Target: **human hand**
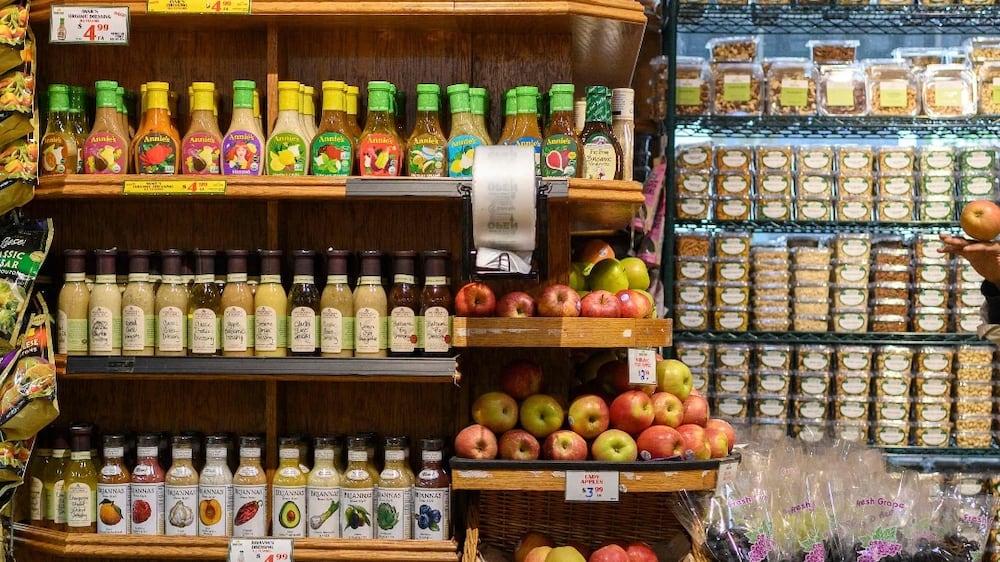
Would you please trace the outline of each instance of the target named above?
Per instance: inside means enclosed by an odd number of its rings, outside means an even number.
[[[960,256],[969,262],[971,266],[988,281],[1000,287],[1000,242],[991,241],[985,242],[970,240],[941,232],[940,238],[944,243],[943,252]]]

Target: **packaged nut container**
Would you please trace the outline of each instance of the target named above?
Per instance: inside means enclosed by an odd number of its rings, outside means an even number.
[[[909,174],[915,171],[916,155],[916,150],[912,147],[883,147],[878,152],[878,171],[884,174],[893,174],[900,173]]]
[[[876,219],[883,222],[908,222],[913,220],[915,214],[914,199],[910,198],[895,196],[878,198],[876,205]]]
[[[678,266],[675,272],[675,276],[678,281],[707,281],[709,270],[709,260],[706,254],[706,257],[685,256],[678,260]]]
[[[727,232],[723,232],[716,235],[714,239],[715,255],[717,259],[737,259],[745,262],[750,257],[750,235],[746,233]]]
[[[716,262],[713,266],[716,282],[736,282],[747,283],[749,279],[749,274],[750,264],[747,262],[731,261],[733,262]]]
[[[951,423],[918,423],[913,426],[913,435],[914,445],[920,447],[929,447],[942,448],[948,446],[951,432]]]
[[[922,94],[924,113],[932,117],[958,117],[976,115],[978,107],[976,95],[977,91],[977,86],[974,74],[963,65],[947,64],[932,64],[927,66],[923,74],[922,85]]]
[[[719,417],[738,420],[748,417],[749,411],[749,399],[744,395],[717,394],[715,398],[714,410],[718,412]]]
[[[678,169],[699,170],[711,170],[712,164],[712,145],[707,143],[699,143],[679,146],[676,150],[676,164]]]
[[[716,63],[712,65],[713,73],[714,93],[711,112],[715,115],[728,116],[760,116],[763,108],[763,72],[760,64],[751,62],[741,63]]]
[[[709,171],[686,170],[677,170],[677,185],[678,197],[708,198],[710,194],[710,190],[712,183],[712,175]]]
[[[997,159],[997,149],[991,146],[977,145],[978,146],[969,147],[962,149],[959,155],[959,171],[964,172],[991,172],[995,170]]]
[[[811,199],[800,197],[795,200],[795,210],[796,216],[799,220],[810,221],[832,221],[834,218],[833,212],[835,207],[832,201],[828,198],[821,198]]]
[[[1000,61],[1000,37],[982,36],[966,39],[963,45],[969,55],[969,59],[974,63],[979,63],[995,61]]]
[[[867,115],[869,111],[868,95],[866,85],[866,74],[862,66],[858,64],[848,64],[850,65],[820,66],[819,75],[817,81],[817,99],[818,110],[821,115],[832,116],[860,116]]]
[[[811,283],[797,283],[793,286],[792,291],[793,298],[795,302],[796,310],[801,310],[803,312],[810,313],[809,308],[815,309],[818,303],[829,304],[830,286],[828,282],[815,282]],[[827,310],[824,305],[823,311]]]
[[[791,172],[793,164],[793,149],[789,146],[761,146],[756,149],[756,168],[758,172]]]
[[[874,175],[853,176],[840,174],[836,178],[837,192],[840,198],[847,198],[862,201],[866,201],[870,203],[874,192]]]
[[[925,172],[919,176],[918,185],[918,191],[923,195],[954,197],[957,182],[951,172]]]
[[[872,315],[869,320],[871,332],[885,333],[906,332],[908,327],[907,317],[899,315]]]
[[[871,288],[871,295],[877,301],[881,301],[887,299],[896,299],[905,300],[910,298],[910,286],[909,282],[884,282],[876,281]]]
[[[771,246],[755,246],[751,248],[751,253],[756,271],[769,270],[787,270],[789,261],[789,249],[785,247]]]
[[[835,383],[834,392],[836,396],[843,398],[862,398],[867,399],[871,380],[869,372],[863,372],[848,371],[844,372],[838,372],[835,377]]]
[[[868,309],[864,307],[842,308],[844,307],[834,307],[831,311],[831,324],[834,332],[843,333],[863,333],[868,331],[868,324],[869,316]]]
[[[976,283],[980,283],[985,280],[985,279],[966,262],[959,262],[956,268],[956,283],[967,283],[971,284]]]
[[[750,315],[749,310],[746,306],[741,307],[728,306],[716,308],[713,314],[713,328],[716,330],[724,330],[737,332],[749,330],[750,320]]]
[[[963,396],[956,391],[956,400],[954,404],[954,409],[957,414],[964,416],[973,416],[980,419],[984,416],[989,416],[992,411],[992,398],[979,396]],[[971,383],[958,383],[961,384],[973,384]],[[987,385],[980,385],[979,386],[984,387]],[[971,425],[976,422],[970,422]]]
[[[976,308],[980,307],[984,304],[986,299],[981,290],[978,286],[966,288],[964,285],[956,288],[955,293],[955,304],[956,308]]]
[[[992,365],[994,354],[993,345],[969,344],[957,346],[955,359],[958,367],[988,365]]]
[[[707,42],[706,47],[709,51],[712,63],[729,62],[753,62],[758,60],[759,49],[761,41],[761,36],[731,36],[714,38]]]
[[[796,156],[797,170],[802,174],[828,174],[832,173],[835,160],[835,154],[832,146],[824,146],[814,145],[800,147],[796,152]]]
[[[949,373],[919,372],[914,379],[914,384],[916,395],[918,399],[929,398],[949,398],[951,390],[951,377]]]
[[[986,364],[984,365],[960,365],[956,370],[955,376],[958,381],[964,383],[987,383],[993,379],[993,368],[992,364]],[[961,392],[957,393],[961,396]]]
[[[984,322],[978,307],[976,308],[959,308],[953,310],[954,324],[957,332],[964,333],[976,333],[980,327]]]
[[[758,395],[766,394],[785,395],[789,392],[791,384],[791,372],[787,370],[781,371],[759,370],[755,373],[754,386],[754,392]]]
[[[950,172],[955,170],[956,156],[956,148],[949,146],[928,146],[922,148],[919,153],[919,169],[923,172]]]
[[[870,102],[870,114],[880,116],[911,116],[920,114],[919,82],[910,66],[906,63],[889,59],[871,59],[864,62],[867,76],[868,98]]]
[[[714,155],[715,169],[720,172],[750,172],[753,160],[753,151],[751,147],[747,146],[716,146],[714,150]]]
[[[916,189],[914,178],[912,174],[904,172],[888,172],[886,173],[881,173],[878,178],[878,187],[877,194],[881,197],[898,197],[911,198],[915,195]]]
[[[732,370],[749,371],[751,366],[751,346],[748,344],[723,344],[721,343],[716,345],[714,350],[715,356],[715,368],[722,370]]]
[[[700,232],[687,232],[675,234],[675,254],[679,257],[708,257],[710,253],[711,243],[711,238],[709,234]]]
[[[887,447],[898,447],[905,446],[909,443],[910,425],[908,422],[892,422],[884,421],[876,424],[873,430],[873,441],[875,445]]]
[[[869,261],[871,252],[871,235],[867,233],[839,233],[835,236],[833,257],[837,260],[844,262],[861,262],[866,263]]]
[[[794,184],[793,175],[789,172],[762,172],[757,174],[757,195],[764,197],[787,197],[791,196]]]
[[[828,372],[816,372],[807,371],[798,373],[795,378],[795,392],[799,394],[800,398],[812,399],[825,397],[829,395],[832,383],[832,375]]]
[[[675,111],[677,115],[683,115],[687,116],[708,114],[711,100],[711,71],[705,59],[701,57],[677,57],[676,66],[676,89]]]
[[[790,249],[791,259],[792,266],[829,266],[832,255],[832,249],[828,247],[797,246]]]
[[[800,173],[796,187],[796,195],[800,198],[831,199],[833,194],[834,177],[827,175],[823,175],[808,173]]]
[[[707,369],[711,367],[710,361],[713,353],[713,344],[709,342],[698,342],[680,341],[675,343],[673,348],[675,353],[676,358],[692,369]]]
[[[708,392],[709,374],[708,370],[696,369],[692,369],[692,389],[696,390],[704,394]]]
[[[950,221],[954,219],[955,215],[955,203],[953,198],[945,195],[936,195],[932,196],[921,197],[918,202],[917,213],[917,220],[923,222],[931,222]]]
[[[848,196],[838,198],[835,204],[835,211],[837,220],[843,222],[870,222],[874,215],[874,200],[870,197],[863,197]],[[843,179],[852,179],[850,178],[840,178]]]
[[[676,305],[689,305],[707,308],[710,302],[709,293],[709,285],[705,282],[679,282],[675,284]]]
[[[795,284],[824,284],[829,282],[830,276],[830,271],[829,266],[796,266],[793,271],[793,275]]]
[[[869,298],[869,288],[866,286],[855,286],[834,284],[831,288],[830,295],[832,298],[834,308],[851,309],[866,309]]]
[[[892,50],[891,54],[893,59],[908,63],[915,71],[920,72],[924,70],[927,66],[935,64],[944,64],[949,62],[948,57],[948,52],[944,49],[937,49],[921,47],[899,47]]]
[[[864,444],[869,441],[870,426],[868,420],[862,421],[839,421],[833,425],[833,437],[837,440]]]
[[[755,418],[787,419],[788,415],[789,402],[787,396],[783,395],[758,395],[754,398],[753,405],[754,414]]]
[[[730,197],[746,197],[751,195],[753,180],[753,175],[749,172],[720,172],[715,175],[714,182],[714,190],[719,199]]]
[[[838,64],[836,65],[850,64],[854,63],[856,59],[856,53],[859,46],[860,42],[856,40],[810,40],[805,44],[810,50],[812,62],[816,65]]]
[[[864,176],[872,174],[874,170],[874,149],[870,146],[841,146],[837,148],[837,169],[841,175],[860,175]]]
[[[715,219],[721,221],[747,220],[751,218],[751,199],[749,195],[741,196],[733,196],[726,195],[716,197],[714,203],[715,207],[714,212]]]
[[[908,373],[886,371],[884,372],[879,372],[879,376],[875,381],[875,395],[879,398],[901,398],[908,399],[909,395],[912,376]]]
[[[762,316],[760,310],[762,309],[756,309],[753,322],[755,330],[765,332],[787,332],[791,327],[791,321],[787,313],[783,316],[776,316],[770,315],[766,316]]]
[[[946,285],[950,282],[951,269],[949,263],[920,262],[915,269],[915,279],[916,283],[933,287],[938,286]]]
[[[721,370],[716,372],[715,383],[715,392],[718,393],[744,394],[748,391],[750,382],[750,373],[739,371],[723,371]]]
[[[910,302],[902,299],[874,299],[872,309],[873,314],[880,315],[908,315],[910,311]]]
[[[815,69],[810,61],[806,59],[776,59],[769,64],[766,77],[766,85],[767,115],[815,115],[817,110]]]
[[[809,396],[797,396],[792,405],[792,418],[798,421],[817,421],[826,419],[829,404],[825,396],[821,397]]]
[[[709,326],[709,314],[706,308],[695,306],[686,305],[675,307],[675,313],[674,318],[677,325],[680,329],[698,331],[707,330]]]
[[[869,275],[870,267],[868,263],[851,261],[847,262],[840,260],[834,263],[833,272],[833,282],[838,285],[853,286],[867,286],[869,279]]]
[[[980,115],[995,116],[1000,114],[1000,62],[994,61],[981,63],[978,69],[977,75],[978,89],[978,111]]]
[[[955,429],[961,431],[983,432],[992,430],[993,415],[965,414],[958,413],[955,418]]]
[[[689,220],[707,219],[710,214],[710,199],[703,197],[678,197],[676,202],[677,208],[677,218]]]
[[[901,266],[907,266],[911,264],[912,260],[910,250],[906,248],[898,248],[881,246],[874,249],[875,256],[874,260],[875,266],[884,266],[888,265]]]
[[[960,175],[958,184],[959,188],[959,192],[963,200],[973,200],[981,198],[989,198],[994,196],[996,191],[996,179],[992,172],[964,172]]]
[[[947,289],[937,288],[931,288],[921,287],[916,291],[915,300],[916,307],[946,307],[948,303],[949,294]]]
[[[916,237],[914,242],[915,254],[918,261],[931,260],[940,260],[938,259],[948,260],[951,256],[942,252],[944,244],[936,234],[923,234]]]
[[[947,308],[935,307],[916,307],[913,313],[913,328],[915,332],[934,333],[944,333],[948,331],[949,325],[949,312]]]
[[[800,372],[807,371],[826,373],[830,371],[833,361],[834,347],[822,344],[803,344],[798,347],[796,355],[796,371]]]
[[[992,432],[961,432],[955,431],[955,446],[961,448],[987,448],[992,446],[993,442],[993,436]]]
[[[756,344],[754,350],[758,369],[764,369],[774,371],[785,371],[791,368],[792,364],[793,350],[792,346],[787,344]]]
[[[874,350],[871,346],[859,345],[843,345],[836,348],[836,367],[838,371],[857,372],[861,372],[866,375],[872,369]]]
[[[915,421],[922,422],[939,422],[948,421],[950,417],[952,406],[951,398],[934,398],[918,399],[913,406]]]
[[[792,219],[793,203],[791,196],[758,196],[754,199],[755,207],[755,213],[758,218],[780,221],[788,220]]]
[[[876,422],[891,421],[907,421],[910,416],[910,403],[904,398],[900,401],[886,399],[880,396],[874,405],[874,415]]]

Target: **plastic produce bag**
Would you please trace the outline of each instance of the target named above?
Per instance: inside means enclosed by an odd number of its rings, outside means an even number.
[[[47,255],[51,245],[53,229],[50,219],[29,220],[20,218],[19,212],[14,211],[0,217],[0,221],[8,226],[0,231],[0,353],[6,353],[15,347],[25,313],[29,303],[28,296],[31,292],[39,270]]]
[[[56,367],[52,344],[51,318],[44,300],[37,294],[32,302],[33,307],[14,359],[6,366],[0,388],[0,431],[6,439],[24,439],[32,436],[56,418],[59,412],[56,397]]]

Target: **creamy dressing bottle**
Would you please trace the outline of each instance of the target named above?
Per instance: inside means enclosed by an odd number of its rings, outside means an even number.
[[[222,135],[219,129],[215,108],[215,85],[211,82],[194,82],[191,87],[193,94],[191,98],[192,109],[190,118],[191,124],[181,143],[182,167],[182,174],[221,174],[220,159],[222,144]]]
[[[236,79],[233,83],[233,111],[230,126],[222,141],[221,152],[221,170],[223,175],[263,175],[263,149],[265,145],[265,138],[255,115],[256,87],[253,81]]]
[[[95,284],[91,292],[89,303],[89,355],[98,355],[117,356],[121,355],[121,292],[117,284],[115,269],[116,249],[101,249],[95,251],[97,262]]]
[[[307,478],[307,490],[308,536],[322,538],[338,538],[341,534],[339,514],[342,507],[340,483],[341,475],[335,463],[337,441],[334,436],[321,436],[314,439],[314,465]]]
[[[65,282],[59,293],[57,319],[57,352],[66,355],[86,355],[88,351],[88,324],[90,292],[85,281],[85,272],[86,250],[78,249],[68,249],[64,251],[65,259]]]
[[[306,174],[308,165],[308,142],[302,129],[302,122],[298,111],[300,103],[299,83],[295,81],[280,81],[278,85],[279,93],[279,110],[276,122],[267,143],[266,161],[268,175],[281,175],[290,176]]]
[[[206,463],[199,476],[198,501],[199,536],[231,536],[233,531],[233,475],[227,463],[228,458],[227,437],[223,435],[211,435],[206,438]]]
[[[198,474],[193,464],[193,437],[185,435],[176,435],[172,441],[172,464],[165,476],[164,499],[165,517],[165,534],[169,536],[197,536],[199,523]]]
[[[174,249],[161,251],[161,261],[162,281],[156,295],[154,308],[156,316],[156,332],[155,336],[157,356],[183,356],[187,354],[187,313],[189,302],[189,291],[182,275],[182,267],[183,251]]]
[[[282,252],[278,250],[260,250],[261,272],[260,282],[255,292],[254,299],[255,321],[255,356],[284,357],[287,353],[287,295],[281,283],[280,264]]]
[[[385,357],[387,353],[387,295],[381,283],[381,252],[377,250],[366,250],[361,252],[361,275],[354,293],[355,327],[355,357]]]
[[[249,252],[245,250],[228,250],[227,255],[227,273],[226,284],[221,297],[223,356],[252,356],[254,348],[254,299],[253,292],[247,282],[247,261]]]
[[[128,131],[122,128],[117,109],[117,81],[97,81],[95,85],[96,93],[96,108],[94,124],[84,144],[84,172],[88,174],[126,174],[130,155],[129,150],[130,141]]]
[[[348,281],[347,270],[348,251],[330,248],[326,251],[327,261],[327,282],[320,297],[320,335],[321,357],[353,357],[355,323],[353,297]]]
[[[147,250],[129,250],[129,272],[127,285],[122,295],[122,355],[153,356],[155,344],[155,294],[152,284],[149,280],[149,264],[151,252]]]
[[[233,524],[232,537],[260,537],[267,535],[268,499],[268,481],[266,473],[261,464],[262,440],[259,436],[241,436],[239,442],[239,453],[240,463],[233,478]]]
[[[402,439],[398,437],[387,437],[384,442],[384,451],[385,465],[379,477],[375,514],[376,539],[404,540],[412,537],[411,515],[413,486],[413,481],[405,468],[405,456]]]
[[[271,536],[280,537],[306,537],[304,518],[307,516],[307,478],[299,468],[299,451],[295,437],[282,437],[279,441],[279,464],[272,479],[272,529]]]

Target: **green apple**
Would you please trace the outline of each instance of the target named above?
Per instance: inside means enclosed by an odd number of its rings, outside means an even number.
[[[525,399],[520,408],[520,422],[522,427],[537,438],[541,440],[562,427],[565,414],[561,405],[551,396],[543,394],[535,394]]]
[[[640,289],[636,289],[636,291],[646,296],[649,300],[652,305],[651,310],[649,317],[652,318],[657,318],[658,316],[656,306],[656,302],[652,295],[646,290]]]
[[[649,272],[647,264],[637,257],[630,256],[620,260],[629,282],[628,288],[638,290],[647,290],[650,284]]]
[[[661,392],[669,392],[681,400],[685,400],[689,395],[693,386],[693,378],[689,367],[681,361],[674,359],[667,359],[656,362],[657,390]]]
[[[569,279],[569,286],[576,291],[586,291],[588,287],[587,273],[591,266],[586,263],[575,262],[571,264],[571,269]]]
[[[581,553],[575,548],[571,546],[560,546],[549,551],[544,562],[587,562]]]
[[[607,462],[632,462],[636,460],[638,455],[638,449],[635,441],[629,434],[624,431],[616,429],[609,429],[598,436],[591,445],[591,455],[595,460]]]
[[[513,428],[518,420],[518,405],[514,398],[504,392],[494,391],[479,396],[472,405],[472,416],[475,422],[488,428],[498,434],[505,432]]]
[[[589,286],[591,290],[606,290],[615,294],[619,291],[629,288],[629,279],[625,270],[620,261],[614,258],[607,258],[595,264],[588,277]]]

